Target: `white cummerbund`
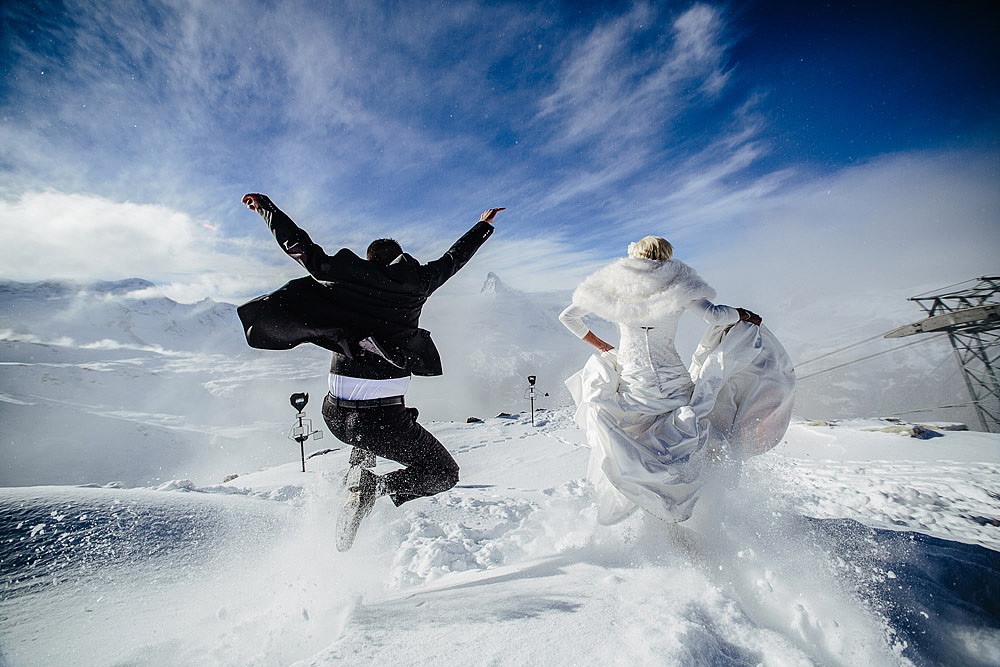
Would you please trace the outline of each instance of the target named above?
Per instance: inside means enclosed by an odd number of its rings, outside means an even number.
[[[347,400],[366,400],[404,395],[408,387],[411,378],[409,376],[389,379],[368,379],[329,374],[329,392],[335,397]]]

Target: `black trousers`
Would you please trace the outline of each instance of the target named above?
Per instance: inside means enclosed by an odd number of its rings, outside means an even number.
[[[381,457],[402,463],[405,467],[383,476],[388,494],[397,506],[416,498],[433,495],[448,490],[457,484],[459,477],[459,467],[446,448],[430,433],[416,422],[418,411],[414,408],[397,405],[368,408],[347,408],[337,406],[328,393],[322,408],[324,418],[332,434],[343,442]],[[352,451],[352,463],[362,459]]]

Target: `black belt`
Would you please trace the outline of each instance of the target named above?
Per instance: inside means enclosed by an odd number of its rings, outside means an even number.
[[[335,406],[340,407],[358,409],[369,408],[373,408],[396,405],[404,405],[404,399],[403,395],[388,397],[360,400],[351,400],[339,398],[330,394],[329,397]]]

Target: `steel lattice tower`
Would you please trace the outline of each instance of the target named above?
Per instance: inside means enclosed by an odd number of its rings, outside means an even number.
[[[901,327],[885,334],[886,339],[930,332],[943,332],[947,334],[961,366],[971,400],[985,431],[1000,432],[1000,383],[997,370],[1000,365],[1000,277],[980,277],[977,284],[970,288],[911,297],[928,314],[925,319]]]

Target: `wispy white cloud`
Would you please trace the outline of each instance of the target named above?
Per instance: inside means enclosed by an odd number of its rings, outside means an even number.
[[[753,110],[753,98],[711,110],[721,119],[718,126],[698,126],[698,136],[687,136],[682,128],[690,129],[690,116],[714,107],[729,80],[727,52],[731,45],[719,8],[697,3],[678,15],[666,30],[659,11],[646,4],[637,4],[630,12],[594,27],[570,52],[558,72],[553,91],[539,99],[538,123],[556,126],[546,148],[554,154],[575,153],[579,158],[556,171],[558,178],[546,181],[547,192],[539,201],[543,210],[577,199],[604,199],[597,205],[617,226],[637,217],[637,202],[652,202],[660,210],[664,199],[686,199],[690,193],[747,167],[768,151],[758,138],[763,125]]]
[[[484,174],[471,168],[498,162],[488,149],[489,133],[504,126],[507,111],[488,74],[500,58],[509,58],[526,31],[539,30],[536,11],[471,3],[405,8],[350,1],[333,6],[296,0],[277,7],[265,2],[109,2],[94,6],[70,0],[62,13],[39,26],[28,5],[7,5],[9,14],[24,31],[10,42],[18,67],[4,98],[0,98],[4,177],[0,190],[9,196],[46,188],[177,207],[192,213],[208,210],[218,222],[241,223],[229,202],[245,190],[263,190],[299,203],[309,215],[333,206],[354,220],[386,211],[402,199],[432,209],[479,184]]]
[[[557,145],[589,141],[616,148],[628,141],[648,139],[651,134],[670,134],[670,120],[700,101],[703,96],[717,94],[726,82],[724,54],[723,25],[716,8],[697,4],[676,18],[669,35],[660,36],[653,8],[645,4],[637,4],[629,13],[594,28],[570,54],[558,73],[555,90],[540,100],[540,118],[551,117],[563,130],[555,139]]]
[[[651,232],[669,236],[691,257],[712,258],[740,238],[800,239],[802,248],[817,241],[794,226],[835,225],[820,193],[830,178],[851,194],[842,200],[882,202],[887,216],[937,192],[928,156],[886,160],[884,170],[858,166],[832,176],[814,175],[809,165],[761,165],[776,152],[769,139],[767,96],[735,84],[741,71],[730,64],[735,32],[723,8],[699,2],[679,9],[644,3],[572,23],[556,7],[474,2],[408,6],[360,2],[206,3],[190,0],[144,3],[67,1],[63,15],[37,21],[27,3],[8,3],[3,10],[46,34],[45,46],[22,35],[9,40],[15,74],[0,99],[0,213],[3,274],[14,279],[148,277],[181,299],[247,297],[302,272],[276,248],[258,217],[237,205],[243,191],[266,191],[329,251],[345,245],[360,252],[372,237],[391,235],[424,261],[447,248],[488,205],[510,206],[475,264],[526,290],[537,283],[568,288],[588,268],[618,254],[628,241]],[[920,179],[916,193],[881,186],[866,191],[865,179]],[[980,181],[941,174],[958,192]],[[927,201],[914,215],[947,208]],[[30,243],[45,249],[30,258],[22,251]],[[867,224],[898,230],[898,225],[873,219]],[[29,219],[39,232],[25,236]]]

